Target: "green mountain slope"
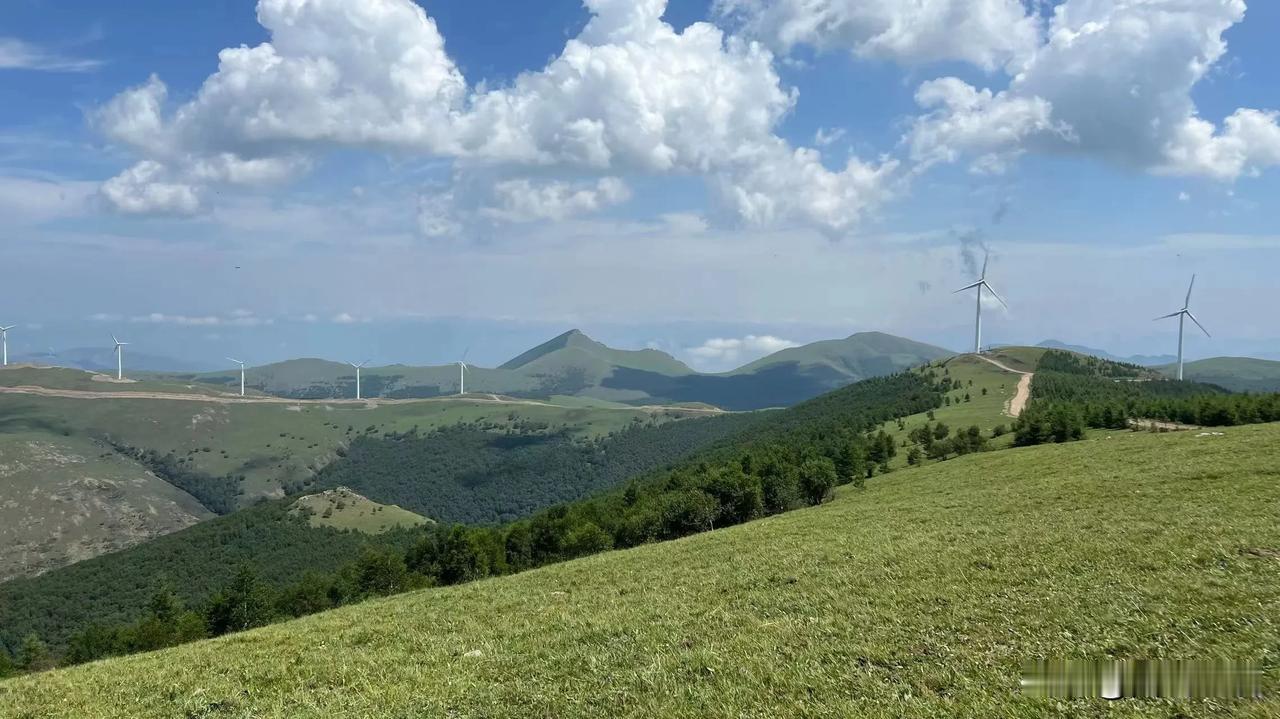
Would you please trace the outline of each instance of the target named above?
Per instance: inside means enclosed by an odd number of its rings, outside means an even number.
[[[798,347],[785,349],[755,361],[729,373],[733,375],[753,374],[778,365],[792,365],[811,371],[828,370],[842,376],[857,379],[888,374],[941,358],[952,356],[953,352],[934,346],[879,332],[863,332],[838,340],[820,341]]]
[[[303,495],[345,486],[377,504],[392,505],[436,521],[486,523],[519,518],[554,504],[575,500],[669,465],[755,425],[760,415],[723,415],[672,422],[634,422],[607,437],[593,437],[526,421],[514,424],[502,416],[431,431],[371,432],[352,437],[338,459],[317,473]],[[0,646],[16,650],[23,636],[34,631],[59,650],[71,636],[95,622],[116,623],[132,621],[146,612],[152,595],[167,580],[183,601],[197,606],[228,582],[240,563],[248,563],[270,584],[279,586],[296,581],[309,571],[330,571],[356,558],[365,544],[396,545],[408,542],[406,533],[391,532],[377,538],[322,532],[334,523],[318,522],[291,510],[296,502],[291,498],[242,509],[122,551],[63,567],[32,579],[0,584]],[[601,410],[574,410],[588,415]]]
[[[954,354],[944,349],[877,332],[859,333],[845,339],[821,342],[785,350],[725,374],[698,373],[666,353],[652,349],[618,350],[597,342],[575,329],[529,350],[496,368],[469,366],[466,375],[467,392],[526,398],[568,397],[627,404],[704,403],[735,411],[790,406],[860,379],[881,376]],[[349,365],[308,359],[250,368],[247,383],[254,390],[285,397],[318,399],[355,397],[355,372]],[[427,367],[396,365],[365,368],[362,373],[362,393],[364,397],[427,398],[456,394],[460,385],[457,365]],[[203,382],[229,392],[238,388],[239,373],[229,372],[156,376],[168,382]]]
[[[84,437],[67,436],[54,432],[31,430],[0,433],[0,553],[0,582],[18,576],[30,576],[101,554],[123,549],[160,535],[179,530],[212,516],[195,498],[160,479],[138,463]]]
[[[1280,712],[1280,678],[1270,669],[1263,676],[1263,700],[1207,703],[1036,699],[1019,693],[1019,663],[1036,657],[1268,657],[1280,641],[1280,568],[1273,508],[1280,497],[1271,460],[1255,448],[1280,442],[1280,425],[1228,428],[1223,436],[1134,433],[1093,441],[974,455],[872,480],[865,491],[848,490],[826,505],[680,540],[594,556],[517,575],[378,600],[231,637],[0,683],[0,712],[16,716],[138,717],[145,716],[373,717],[428,716],[911,716],[1039,717],[1046,716],[1273,716]]]
[[[731,410],[743,410],[789,406],[863,379],[887,375],[937,359],[953,356],[951,351],[881,333],[857,333],[843,340],[825,341],[780,351],[731,372],[719,374],[696,374],[672,377],[653,372],[625,369],[616,370],[602,385],[608,389],[643,392],[649,396],[670,402],[691,401],[703,402]]]
[[[1276,361],[1239,357],[1220,357],[1184,363],[1184,379],[1218,385],[1232,391],[1241,392],[1280,392],[1280,361]],[[1176,376],[1176,363],[1158,367],[1157,369],[1168,376]]]
[[[525,369],[534,364],[533,371],[545,371],[561,365],[576,365],[585,357],[595,358],[601,365],[624,367],[673,375],[691,374],[693,370],[667,353],[652,349],[634,350],[617,350],[591,339],[580,331],[575,329],[561,335],[518,356],[501,365],[499,369],[514,370]],[[561,358],[562,353],[572,353],[576,356],[568,361]]]

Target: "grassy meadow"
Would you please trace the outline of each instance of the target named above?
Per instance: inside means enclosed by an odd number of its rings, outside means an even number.
[[[295,512],[307,512],[310,526],[350,530],[368,534],[379,534],[398,527],[413,527],[432,521],[395,505],[380,504],[344,488],[339,488],[297,498],[292,507]]]
[[[450,399],[393,403],[324,402],[320,403],[204,403],[197,401],[130,398],[85,399],[10,394],[0,395],[0,433],[41,430],[63,435],[96,438],[106,435],[135,447],[192,456],[194,468],[210,475],[244,474],[244,503],[261,496],[275,496],[286,483],[305,477],[334,458],[336,449],[364,430],[403,432],[416,426],[423,429],[474,421],[504,424],[516,419],[570,428],[584,438],[599,436],[624,428],[636,420],[668,420],[685,414],[676,409],[656,411],[638,408],[579,406],[565,407],[542,403],[506,403],[475,399]],[[131,417],[131,422],[120,422],[121,416]]]
[[[1225,428],[1222,435],[1126,433],[1103,439],[971,455],[871,479],[864,490],[846,488],[827,504],[684,539],[599,555],[502,578],[396,596],[224,638],[0,682],[0,715],[8,717],[630,717],[787,716],[956,717],[1152,717],[1277,716],[1280,700],[1123,701],[1036,699],[1019,694],[1019,663],[1032,658],[1253,658],[1265,664],[1264,695],[1280,691],[1280,469],[1275,461],[1280,425]]]

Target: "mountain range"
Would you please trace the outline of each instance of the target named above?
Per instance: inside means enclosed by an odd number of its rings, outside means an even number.
[[[1177,362],[1177,357],[1173,355],[1141,355],[1119,356],[1103,350],[1080,345],[1069,344],[1056,340],[1045,340],[1036,346],[1045,348],[1067,350],[1093,356],[1112,361],[1151,367],[1173,363]]]
[[[829,340],[783,350],[727,373],[700,373],[667,353],[654,349],[620,350],[599,343],[578,330],[571,330],[535,347],[494,368],[466,366],[466,391],[524,398],[572,397],[584,402],[604,402],[625,404],[702,403],[734,411],[788,406],[862,379],[885,375],[955,354],[949,350],[878,332],[857,333],[841,340]],[[268,394],[301,398],[352,397],[355,390],[355,373],[350,365],[318,359],[296,359],[249,369],[248,387]],[[398,365],[364,368],[361,373],[362,397],[423,398],[458,393],[460,366],[453,364],[421,367]],[[238,371],[170,375],[183,380],[238,387]]]

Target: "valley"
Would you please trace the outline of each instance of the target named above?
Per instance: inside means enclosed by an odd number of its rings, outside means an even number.
[[[509,577],[391,597],[227,638],[15,680],[0,685],[0,711],[26,717],[32,706],[81,717],[246,714],[267,717],[464,714],[494,716],[697,716],[769,712],[827,716],[1045,716],[1056,704],[1018,694],[1019,662],[1037,656],[1265,656],[1280,638],[1272,618],[1280,609],[1280,575],[1271,505],[1280,500],[1273,465],[1253,450],[1280,441],[1277,425],[1231,428],[1220,437],[1140,433],[1076,443],[976,455],[871,480],[865,490],[846,488],[826,505],[683,539],[595,556]],[[1212,715],[1273,716],[1276,674],[1264,674],[1264,700],[1221,704]],[[1058,702],[1063,715],[1101,715],[1117,708],[1101,699]],[[1172,705],[1134,701],[1123,706],[1126,716],[1168,716]]]

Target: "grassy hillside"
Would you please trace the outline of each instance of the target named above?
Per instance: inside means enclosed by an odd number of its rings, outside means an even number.
[[[291,505],[291,512],[306,516],[311,527],[328,527],[338,529],[348,529],[367,534],[380,534],[395,528],[407,528],[422,525],[431,520],[394,505],[379,504],[343,487],[333,489],[300,497]]]
[[[599,555],[510,577],[396,596],[226,638],[0,683],[0,713],[13,717],[248,716],[269,717],[392,716],[910,716],[1275,716],[1279,700],[1223,702],[1057,701],[1023,697],[1018,687],[1020,661],[1034,657],[1264,657],[1263,693],[1274,697],[1280,685],[1274,651],[1280,643],[1280,539],[1271,510],[1280,499],[1278,473],[1264,448],[1280,441],[1280,425],[1229,428],[1223,436],[1128,434],[1109,439],[974,455],[873,480],[864,491],[846,491],[829,504],[672,542]]]
[[[56,649],[62,648],[70,637],[93,623],[112,624],[132,621],[145,611],[156,591],[165,586],[172,588],[180,599],[194,606],[228,584],[239,567],[248,565],[267,580],[281,584],[296,580],[308,572],[337,570],[368,545],[398,546],[408,541],[403,531],[392,531],[376,536],[324,526],[310,526],[308,518],[290,511],[291,502],[283,499],[206,521],[114,553],[98,556],[34,577],[13,580],[0,584],[0,644],[16,651],[26,634],[34,632]]]
[[[617,350],[595,341],[578,330],[571,330],[502,364],[499,369],[524,371],[531,374],[538,373],[554,374],[568,367],[583,366],[583,359],[594,359],[598,368],[606,373],[611,367],[622,367],[671,375],[691,374],[693,370],[667,353],[652,349],[634,350]]]
[[[139,618],[167,576],[183,600],[197,606],[228,581],[236,567],[247,562],[272,586],[290,584],[309,571],[329,571],[355,559],[369,538],[320,531],[350,529],[368,533],[397,523],[407,527],[423,524],[423,517],[448,522],[490,523],[522,517],[556,503],[575,500],[668,465],[751,426],[757,418],[750,415],[724,415],[675,422],[634,422],[605,438],[525,420],[513,415],[434,430],[360,430],[303,492],[307,494],[343,487],[360,495],[359,501],[339,503],[324,495],[299,501],[317,510],[306,518],[294,509],[294,499],[250,507],[119,552],[58,569],[31,580],[0,584],[0,642],[14,649],[26,633],[35,631],[56,649],[63,648],[68,638],[94,622],[121,623]],[[379,545],[402,541],[394,536],[378,538]]]
[[[0,582],[16,576],[29,576],[108,552],[119,550],[191,525],[212,515],[192,497],[162,480],[138,464],[86,438],[36,430],[0,433],[0,562]]]
[[[1184,363],[1184,379],[1218,385],[1234,392],[1280,392],[1280,362],[1260,359],[1237,357],[1220,357]],[[1176,376],[1176,363],[1156,368],[1169,377]]]
[[[729,373],[733,375],[751,374],[777,365],[789,365],[812,372],[823,368],[838,375],[859,379],[897,372],[926,362],[952,356],[953,352],[942,348],[878,332],[862,332],[843,339],[815,342],[799,347],[785,349],[750,363]]]
[[[0,387],[14,387],[27,386],[95,392],[165,392],[179,394],[203,394],[213,396],[223,394],[219,389],[201,383],[176,379],[169,376],[140,373],[131,376],[128,372],[124,380],[116,381],[114,371],[107,374],[78,369],[16,365],[0,368]]]
[[[256,403],[232,404],[126,398],[80,399],[26,395],[0,395],[0,436],[7,432],[36,429],[85,438],[109,437],[125,445],[174,455],[193,471],[216,477],[234,477],[238,483],[242,507],[264,496],[279,496],[285,487],[298,485],[336,457],[337,450],[363,431],[402,432],[418,427],[422,430],[472,421],[508,424],[516,419],[567,428],[577,437],[597,437],[626,427],[638,419],[664,421],[681,415],[678,409],[652,412],[640,409],[601,407],[569,407],[460,400],[384,404],[328,403]]]
[[[900,375],[858,383],[787,410],[749,415],[725,415],[652,426],[635,426],[602,442],[564,442],[563,434],[535,426],[469,425],[431,433],[370,433],[352,442],[348,455],[317,476],[315,490],[345,485],[380,503],[393,503],[437,520],[491,522],[519,517],[558,502],[579,501],[545,510],[526,520],[500,526],[462,528],[427,528],[419,533],[425,550],[404,558],[425,581],[448,582],[523,569],[611,546],[630,545],[734,523],[801,505],[820,482],[855,481],[880,445],[862,434],[891,418],[941,404],[936,389],[921,376]],[[71,566],[28,581],[0,585],[0,639],[14,651],[22,637],[35,631],[58,651],[91,622],[128,623],[145,615],[163,572],[178,572],[172,580],[190,606],[201,606],[241,562],[251,562],[266,582],[276,586],[293,583],[309,570],[326,571],[355,560],[359,547],[349,543],[322,550],[295,515],[279,516],[275,503],[232,514],[97,560]],[[507,453],[476,445],[477,438],[509,445]],[[585,500],[581,497],[613,486],[617,489]]]

